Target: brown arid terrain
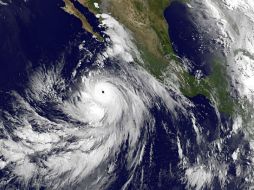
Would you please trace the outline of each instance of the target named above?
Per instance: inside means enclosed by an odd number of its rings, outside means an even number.
[[[147,61],[145,66],[155,75],[159,77],[161,73],[160,70],[165,67],[168,63],[167,58],[173,55],[172,49],[168,35],[168,27],[163,15],[163,10],[171,3],[167,0],[159,0],[155,1],[141,0],[130,0],[126,1],[120,0],[106,0],[102,1],[88,0],[78,0],[81,4],[87,7],[92,13],[96,14],[102,11],[110,14],[131,31],[133,35],[137,45],[140,50],[143,57]],[[98,37],[98,35],[92,30],[92,26],[88,23],[87,19],[74,7],[70,0],[64,0],[66,5],[64,9],[69,13],[74,15],[81,20],[83,25],[84,29]],[[95,7],[94,3],[98,3],[100,5],[100,9]]]
[[[65,7],[63,7],[64,10],[70,14],[78,18],[82,23],[82,27],[88,32],[92,34],[98,38],[99,39],[101,39],[100,35],[98,33],[94,32],[92,27],[85,16],[76,8],[75,7],[71,1],[69,0],[63,0],[65,4]]]
[[[78,2],[89,9],[94,15],[102,13],[106,13],[111,15],[122,24],[123,24],[126,29],[130,31],[132,35],[144,61],[144,67],[158,79],[162,81],[164,80],[165,70],[170,74],[170,79],[175,81],[174,83],[178,84],[181,91],[185,96],[193,97],[199,94],[205,95],[207,97],[212,101],[219,102],[219,110],[225,113],[229,114],[233,112],[235,104],[228,94],[228,83],[226,77],[223,73],[224,68],[223,68],[221,63],[218,63],[218,60],[214,60],[213,68],[214,72],[209,76],[201,80],[198,79],[194,76],[189,74],[182,66],[181,62],[174,53],[168,33],[168,25],[164,17],[164,10],[170,5],[171,1],[169,0],[78,0]],[[99,41],[104,39],[94,31],[84,15],[77,10],[70,0],[63,0],[65,4],[64,10],[80,19],[85,30],[96,36]],[[189,0],[178,0],[185,3]],[[95,6],[96,2],[99,6],[99,8]]]

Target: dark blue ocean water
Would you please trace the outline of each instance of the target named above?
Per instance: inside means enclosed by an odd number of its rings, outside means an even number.
[[[175,53],[182,59],[187,58],[190,62],[189,72],[194,75],[200,69],[205,76],[210,74],[211,70],[211,60],[210,58],[213,54],[211,45],[211,41],[205,33],[201,32],[195,19],[194,15],[192,15],[189,9],[186,4],[184,4],[179,1],[173,1],[170,5],[164,12],[165,19],[167,20],[169,27],[169,36],[171,40]]]
[[[0,9],[0,62],[1,66],[0,73],[0,89],[16,87],[26,82],[29,75],[28,71],[42,65],[46,66],[53,66],[56,62],[56,61],[61,59],[66,62],[63,75],[68,75],[75,65],[76,66],[81,56],[79,53],[78,45],[84,40],[88,41],[87,46],[90,44],[90,48],[93,52],[100,48],[100,44],[93,39],[91,35],[85,32],[82,28],[81,22],[73,16],[68,14],[61,9],[64,5],[63,1],[59,0],[43,1],[37,1],[39,0],[25,2],[22,0],[18,0],[8,6],[1,6]],[[90,19],[88,20],[95,26],[97,26],[98,20],[91,13],[87,13]],[[83,12],[88,12],[87,10],[83,10]]]
[[[37,0],[31,0],[26,3],[22,0],[17,0],[8,6],[0,6],[0,107],[3,111],[15,103],[11,96],[3,92],[14,88],[22,93],[25,84],[28,80],[30,72],[39,67],[53,68],[62,60],[64,66],[61,75],[68,81],[73,84],[72,71],[85,53],[79,50],[78,45],[84,41],[89,51],[95,54],[104,48],[105,44],[96,40],[89,34],[83,30],[79,20],[60,9],[63,5],[62,0],[51,0],[47,1]],[[181,148],[189,163],[194,165],[198,154],[205,161],[211,154],[220,153],[212,144],[215,140],[228,136],[232,128],[232,122],[229,117],[222,114],[217,114],[215,108],[206,97],[199,95],[188,99],[196,106],[187,109],[195,117],[202,140],[201,144],[197,143],[197,134],[193,127],[191,116],[182,113],[182,109],[177,110],[177,120],[166,108],[162,100],[158,98],[158,106],[151,107],[150,112],[155,120],[154,130],[150,130],[146,137],[148,139],[144,154],[144,158],[133,175],[127,169],[126,163],[127,147],[123,146],[116,163],[118,167],[115,182],[110,185],[109,190],[119,190],[132,175],[133,179],[128,189],[185,189],[185,183],[180,179],[184,174],[184,168],[180,165],[179,150],[177,144],[177,137],[181,143]],[[205,37],[200,34],[192,21],[186,6],[174,1],[164,12],[169,25],[169,36],[173,43],[175,53],[181,58],[186,57],[190,60],[192,65],[189,73],[194,74],[198,70],[202,70],[204,74],[208,75],[210,71],[209,61],[209,52],[206,43]],[[225,145],[220,160],[228,159],[242,141],[244,135],[240,134],[225,141]],[[42,111],[41,115],[53,121],[54,117],[67,121],[66,115],[52,109],[53,105],[46,104],[41,107]],[[98,27],[99,22],[90,12],[76,1],[72,1],[78,10],[88,17],[88,20],[96,31],[102,34],[104,30]],[[82,75],[83,71],[92,67],[95,57],[91,56],[83,59],[83,63],[77,72],[77,76]],[[10,132],[15,126],[10,125],[8,118],[0,115],[1,120]],[[8,171],[2,170],[0,174],[0,179],[8,176]],[[232,163],[230,172],[235,175],[235,167]],[[13,182],[12,187],[16,189],[20,185]],[[112,67],[115,63],[106,63],[106,67]],[[200,46],[204,47],[203,51],[198,50]],[[12,114],[17,114],[9,110],[7,111]],[[146,122],[143,127],[148,127]],[[248,146],[246,142],[246,151]]]

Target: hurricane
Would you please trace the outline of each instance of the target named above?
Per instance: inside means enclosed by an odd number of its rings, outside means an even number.
[[[105,32],[108,37],[108,44],[102,52],[92,55],[96,57],[93,65],[89,68],[81,67],[85,59],[80,61],[71,74],[72,82],[68,84],[66,80],[60,74],[64,66],[62,61],[55,66],[48,68],[39,67],[36,71],[31,74],[27,87],[22,94],[12,91],[8,93],[6,98],[14,100],[13,104],[8,105],[8,111],[2,109],[3,118],[2,127],[5,136],[1,140],[1,150],[3,157],[1,168],[8,166],[6,172],[11,172],[16,183],[20,183],[20,187],[26,188],[30,185],[37,187],[44,186],[51,189],[68,188],[79,184],[79,189],[100,189],[110,184],[116,177],[115,171],[118,166],[117,159],[126,159],[125,168],[130,174],[130,179],[142,160],[147,140],[154,130],[156,118],[151,111],[156,108],[159,113],[161,108],[172,117],[172,121],[177,118],[176,109],[183,109],[180,95],[167,88],[139,66],[133,64],[135,59],[141,61],[138,52],[129,35],[119,23],[109,15],[101,15],[104,19],[103,26],[107,28]],[[5,122],[16,127],[9,129],[5,126]],[[127,37],[130,43],[125,43]],[[16,110],[18,115],[12,115]],[[165,120],[165,125],[171,124]],[[157,104],[158,99],[161,103]]]
[[[8,87],[0,87],[0,171],[0,189],[99,189],[207,189],[246,189],[254,186],[252,122],[253,96],[253,68],[251,64],[253,60],[253,28],[244,27],[248,25],[254,26],[253,2],[249,1],[191,1],[184,5],[175,0],[164,14],[171,16],[175,14],[175,10],[182,10],[185,16],[188,12],[195,28],[199,30],[199,42],[193,46],[188,40],[187,46],[183,43],[183,33],[177,38],[179,31],[169,33],[173,43],[173,48],[178,55],[171,59],[169,64],[158,78],[146,69],[147,63],[131,31],[109,13],[96,14],[91,22],[95,22],[95,36],[80,29],[80,23],[71,15],[66,16],[66,22],[73,23],[66,27],[66,36],[56,33],[60,40],[51,38],[52,32],[42,28],[46,26],[55,27],[47,18],[44,22],[42,12],[49,7],[42,8],[38,13],[38,24],[28,31],[28,24],[38,12],[29,12],[25,6],[37,7],[36,0],[20,1],[17,7],[12,1],[0,1],[1,17],[7,8],[17,10],[14,16],[5,14],[15,20],[24,30],[15,28],[19,33],[13,37],[15,42],[19,35],[23,37],[18,44],[28,44],[23,46],[25,54],[17,53],[14,62],[26,60],[25,64],[20,66],[22,73],[7,75],[8,80],[3,79],[4,74],[0,77]],[[189,72],[200,81],[213,71],[203,60],[212,60],[211,56],[223,61],[230,85],[230,96],[241,107],[231,115],[223,113],[213,91],[209,97],[199,94],[191,97],[183,94],[181,84],[183,77],[178,72]],[[170,28],[179,29],[174,24],[178,22],[177,18],[167,19]],[[61,18],[65,11],[58,9],[60,16],[51,17],[62,24]],[[46,34],[50,37],[41,40],[33,33]],[[11,37],[0,49],[5,49],[12,42]],[[22,22],[18,19],[23,9],[26,14]],[[203,63],[200,65],[190,65],[197,60]],[[5,60],[5,55],[1,53],[0,60]],[[242,23],[237,23],[238,16],[242,19]],[[190,55],[201,53],[194,58]],[[12,63],[12,58],[8,58],[8,63]],[[97,34],[102,36],[102,40],[98,39]],[[12,50],[20,51],[18,46]],[[40,49],[38,44],[45,48]],[[67,34],[69,39],[65,42]],[[195,49],[198,43],[199,49]]]

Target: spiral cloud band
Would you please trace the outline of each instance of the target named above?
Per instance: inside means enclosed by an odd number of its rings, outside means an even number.
[[[234,187],[244,189],[254,186],[253,153],[253,142],[243,127],[244,118],[237,113],[232,117],[219,111],[215,94],[202,89],[207,96],[198,94],[188,98],[182,94],[179,85],[183,81],[183,75],[195,68],[189,68],[190,62],[184,58],[176,57],[179,63],[169,60],[170,64],[166,66],[162,77],[155,78],[143,68],[147,66],[143,53],[139,51],[130,32],[109,14],[101,14],[95,15],[101,20],[101,24],[95,27],[103,37],[104,43],[85,32],[75,18],[61,10],[60,17],[66,16],[66,22],[70,22],[70,34],[64,44],[60,41],[60,49],[56,44],[57,54],[43,50],[48,53],[45,58],[43,53],[38,56],[34,55],[29,58],[37,63],[26,64],[24,81],[18,82],[15,88],[0,92],[0,128],[0,189],[81,189],[102,189],[155,189],[167,187],[174,189],[230,189]],[[253,57],[241,50],[235,50],[239,43],[233,39],[239,35],[248,37],[249,41],[242,44],[243,48],[252,47],[252,31],[245,32],[243,26],[235,32],[235,25],[229,28],[230,9],[246,10],[240,2],[228,7],[231,2],[224,0],[220,2],[207,0],[202,2],[194,0],[184,5],[174,1],[173,6],[185,10],[195,18],[192,24],[200,28],[200,34],[205,34],[208,39],[200,38],[203,49],[206,41],[213,42],[212,51],[217,53],[222,49],[221,57],[226,56],[228,62],[232,61],[236,63],[226,67],[241,77],[232,77],[232,88],[236,89],[232,95],[238,94],[252,105],[252,85],[251,81],[252,69],[242,69],[252,67],[247,61]],[[251,13],[242,16],[245,23],[253,23]],[[204,77],[201,66],[195,76],[199,79]],[[11,1],[7,4],[0,0],[0,6],[8,7]],[[203,78],[204,86],[209,85],[209,79]],[[34,47],[28,50],[35,53],[39,50]],[[249,10],[253,3],[246,0]],[[44,45],[53,44],[49,42],[40,42]],[[250,121],[248,129],[253,132]],[[232,16],[231,20],[236,19],[237,14]],[[210,18],[212,12],[212,16],[209,22],[204,18]],[[246,110],[252,116],[253,111]],[[204,27],[209,23],[211,27]]]
[[[0,141],[2,160],[0,164],[2,169],[9,167],[9,171],[13,173],[14,178],[24,187],[30,184],[42,186],[52,189],[71,187],[82,183],[86,189],[99,189],[108,185],[110,180],[114,179],[114,172],[117,166],[116,161],[124,146],[126,150],[126,155],[121,155],[127,160],[126,169],[133,172],[141,161],[148,136],[153,129],[155,120],[150,111],[157,99],[161,99],[168,112],[174,113],[174,109],[180,105],[177,101],[171,97],[169,89],[167,89],[149,74],[136,65],[131,65],[134,59],[141,60],[140,56],[130,36],[118,22],[108,15],[100,15],[104,18],[103,25],[108,28],[105,32],[108,36],[109,44],[105,51],[97,55],[96,66],[81,76],[77,85],[69,89],[68,97],[64,99],[54,88],[55,84],[60,88],[67,88],[64,79],[59,76],[61,65],[53,71],[40,68],[31,76],[25,98],[15,92],[10,92],[9,96],[19,104],[18,108],[10,105],[11,109],[18,111],[19,115],[14,116],[7,112],[3,114],[16,126]],[[50,105],[54,115],[47,116],[44,110],[44,106],[34,106],[40,102]],[[114,67],[110,68],[103,62],[114,59]],[[33,160],[36,155],[41,155],[39,160]],[[18,141],[12,139],[17,137]],[[82,66],[82,62],[77,68]]]

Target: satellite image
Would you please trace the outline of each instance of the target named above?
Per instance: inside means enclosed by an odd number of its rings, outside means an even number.
[[[0,190],[249,190],[254,189],[254,0],[0,0]]]

